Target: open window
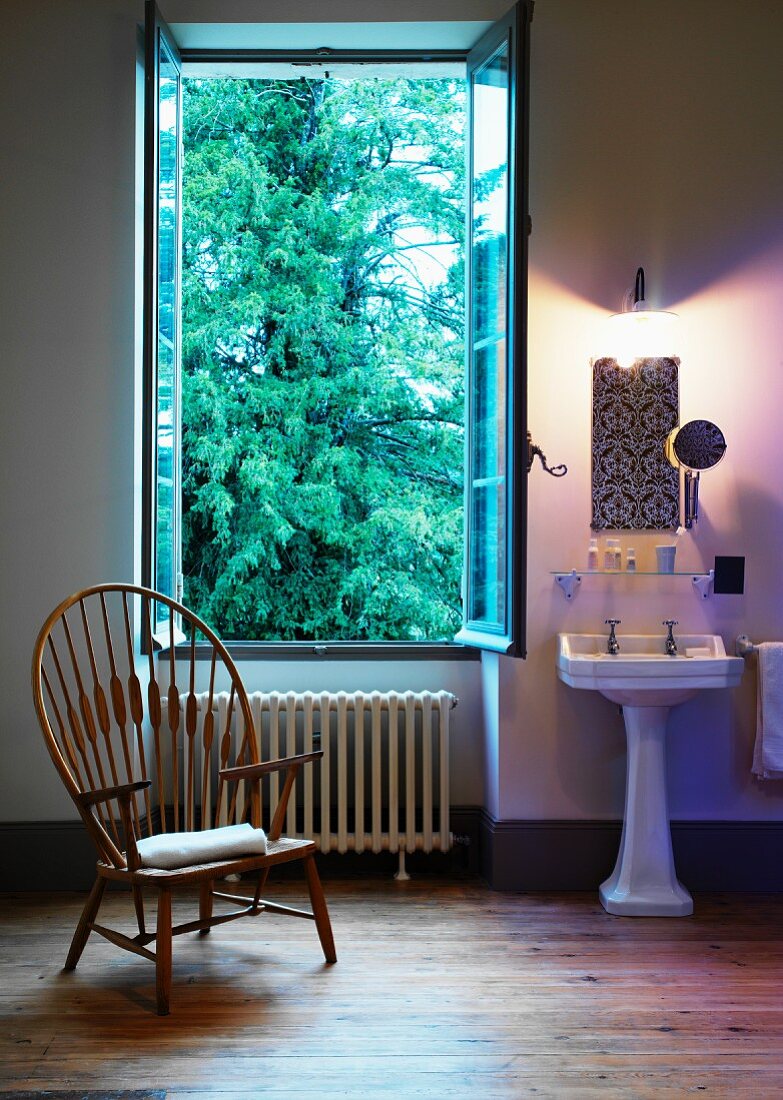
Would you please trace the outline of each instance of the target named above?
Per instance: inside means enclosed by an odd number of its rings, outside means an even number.
[[[528,19],[526,5],[519,4],[484,36],[468,57],[470,115],[467,300],[466,564],[465,577],[464,626],[458,637],[459,641],[521,657],[525,651],[526,485],[527,217]]]
[[[175,41],[154,3],[147,2],[145,65],[145,132],[144,381],[145,409],[144,515],[146,552],[143,564],[143,583],[171,598],[179,598],[181,538],[180,443],[181,311],[180,302],[181,258],[182,129],[181,62]],[[166,629],[167,619],[153,625],[153,630]]]
[[[375,363],[392,364],[395,356],[417,356],[415,371],[390,373],[378,388],[378,412],[342,407],[338,424],[331,423],[329,402],[336,399],[323,379],[326,340],[312,340],[312,405],[300,413],[308,431],[331,431],[332,462],[346,434],[358,440],[351,478],[363,477],[379,454],[409,477],[381,510],[375,534],[384,553],[367,553],[347,585],[336,580],[323,599],[337,601],[350,630],[350,614],[371,589],[375,607],[389,607],[389,622],[357,633],[319,633],[296,585],[296,568],[306,577],[330,556],[330,565],[346,554],[319,531],[320,545],[308,545],[310,535],[258,493],[243,514],[226,490],[225,455],[207,447],[188,450],[193,368],[182,364],[182,253],[183,73],[233,61],[229,51],[179,51],[152,0],[147,1],[147,33],[145,330],[147,423],[144,515],[147,521],[145,580],[164,594],[179,595],[183,556],[183,479],[186,498],[185,599],[227,637],[278,647],[283,635],[252,631],[253,616],[280,598],[284,582],[271,571],[269,547],[283,530],[285,544],[277,555],[293,573],[291,616],[303,619],[286,638],[322,652],[338,638],[343,656],[348,643],[415,647],[421,656],[443,656],[443,646],[487,648],[524,656],[526,395],[527,98],[528,4],[520,3],[469,52],[426,50],[426,64],[460,62],[468,115],[466,174],[459,234],[427,241],[451,270],[437,288],[429,272],[416,271],[417,295],[426,301],[420,324],[409,319],[402,338],[384,337]],[[223,423],[224,441],[242,453],[241,431],[254,460],[237,464],[233,484],[267,478],[285,508],[299,495],[312,500],[312,508],[370,529],[365,499],[329,496],[332,468],[303,488],[301,475],[281,490],[279,448],[259,446],[269,426],[256,398],[251,417]],[[268,312],[257,325],[243,313],[238,339],[222,341],[220,355],[240,401],[280,364],[303,366],[294,325],[283,340],[286,295],[273,296],[254,284],[254,292]],[[183,450],[202,461],[199,501],[225,510],[226,523],[206,536],[214,545],[247,531],[247,545],[232,557],[232,577],[201,568],[214,563],[206,553],[199,559],[200,589],[196,583],[191,542],[201,536],[193,506],[193,463],[182,470]],[[225,251],[238,266],[252,249],[256,264],[278,263],[288,271],[286,294],[304,287],[315,267],[296,272],[297,222],[287,249],[275,248],[273,262],[254,241],[246,218],[236,245]],[[423,51],[379,54],[329,50],[329,70],[349,61],[357,71],[369,65],[424,65]],[[322,51],[242,51],[235,61],[259,63],[267,74],[279,66],[324,65]],[[454,218],[443,199],[457,177],[440,164],[429,174],[428,229]],[[381,332],[381,309],[401,307],[403,278],[391,266],[375,285],[372,325]],[[228,284],[214,264],[217,235],[207,232],[201,252],[202,296],[216,301]],[[356,284],[342,276],[354,297],[342,326],[341,369],[354,371],[357,390],[368,389],[366,375],[351,362],[351,310],[356,311]],[[459,354],[459,418],[448,412],[456,390],[444,386],[444,349],[453,354],[458,334],[467,370]],[[449,609],[418,635],[410,623],[427,620],[423,576],[444,585],[433,597]],[[411,552],[409,558],[387,517],[411,503]],[[238,618],[211,615],[193,596],[221,599],[230,584]],[[307,447],[300,423],[284,425],[285,446]],[[399,272],[424,239],[415,235],[399,244]],[[211,461],[225,479],[211,495],[202,475]],[[237,180],[227,171],[209,201],[220,204]],[[334,278],[337,265],[332,257],[316,273],[322,285]],[[414,608],[395,635],[394,618],[407,598]],[[430,498],[442,496],[445,521],[433,521]],[[279,416],[300,415],[276,392]],[[453,259],[463,248],[467,275],[464,284]],[[257,140],[258,127],[245,126],[240,142]],[[458,300],[461,324],[443,321]],[[203,365],[197,368],[207,387],[215,381]],[[415,161],[413,144],[402,153],[401,161]],[[182,437],[183,371],[187,422]],[[375,222],[386,224],[388,210],[383,208]],[[226,122],[213,111],[217,131]],[[268,179],[269,160],[258,160]],[[216,327],[203,326],[211,341]]]

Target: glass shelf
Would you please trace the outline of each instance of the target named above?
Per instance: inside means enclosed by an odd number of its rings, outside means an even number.
[[[643,576],[674,577],[690,577],[693,585],[703,599],[707,599],[713,589],[714,575],[714,569],[706,572],[684,571],[662,572],[658,570],[653,571],[645,570],[586,570],[570,569],[572,570],[550,571],[550,575],[554,576],[555,582],[562,590],[567,600],[571,601],[578,590],[583,576],[634,577]]]
[[[710,576],[710,572],[682,571],[669,571],[665,572],[645,570],[600,570],[578,569],[569,569],[565,570],[551,570],[549,575],[558,576],[571,575],[575,574],[581,576],[619,576],[623,577],[644,576],[677,576],[706,577]]]

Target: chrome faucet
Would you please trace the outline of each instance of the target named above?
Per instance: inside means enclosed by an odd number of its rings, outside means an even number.
[[[676,657],[678,653],[678,647],[673,635],[673,626],[678,625],[678,620],[664,620],[662,624],[668,628],[668,633],[665,644],[667,655]]]
[[[608,640],[608,653],[611,655],[615,655],[619,653],[620,649],[619,643],[615,634],[615,626],[621,624],[621,620],[613,619],[604,620],[606,625],[610,625],[610,632]]]

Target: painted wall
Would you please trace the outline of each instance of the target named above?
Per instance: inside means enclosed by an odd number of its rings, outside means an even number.
[[[783,128],[783,70],[778,55],[783,36],[783,6],[772,0],[741,5],[709,0],[544,0],[536,5],[533,33],[531,152],[530,427],[552,462],[567,462],[570,475],[558,482],[537,470],[530,478],[529,657],[526,663],[500,661],[499,794],[494,813],[503,818],[606,818],[622,814],[625,736],[617,708],[594,693],[577,692],[556,681],[553,669],[557,631],[600,631],[607,616],[623,619],[621,631],[658,632],[663,618],[678,618],[681,630],[720,632],[729,647],[740,630],[759,640],[783,637],[783,507],[781,410],[783,399]],[[702,513],[696,529],[678,539],[678,568],[708,569],[716,553],[747,556],[746,595],[699,599],[687,578],[585,579],[572,604],[567,604],[548,571],[586,566],[590,516],[590,358],[600,354],[603,319],[616,310],[640,263],[647,269],[649,300],[681,314],[681,420],[704,417],[721,425],[729,445],[723,464],[702,477]],[[671,812],[677,818],[780,818],[783,814],[783,783],[759,785],[749,774],[755,725],[754,667],[740,690],[700,696],[674,713],[669,741]],[[622,538],[636,547],[640,569],[652,566],[658,534]]]
[[[615,817],[621,813],[624,750],[621,721],[609,703],[559,686],[553,672],[555,634],[562,629],[590,629],[614,612],[628,629],[651,630],[672,613],[686,629],[717,629],[729,640],[742,627],[759,640],[783,633],[783,582],[777,574],[783,520],[779,432],[766,411],[780,409],[783,266],[781,74],[775,47],[783,36],[783,10],[775,0],[755,0],[740,11],[730,0],[538,0],[534,25],[531,286],[531,427],[551,460],[570,463],[569,478],[556,483],[538,471],[531,477],[530,656],[526,664],[491,657],[480,665],[398,668],[317,666],[314,688],[434,683],[456,691],[454,800],[478,803],[483,794],[482,755],[490,763],[485,804],[502,818]],[[73,817],[43,748],[30,703],[28,661],[37,627],[61,596],[95,580],[134,576],[138,517],[134,514],[136,371],[135,34],[141,5],[134,0],[7,0],[0,58],[0,153],[5,169],[0,176],[0,301],[4,350],[0,438],[3,459],[0,663],[4,703],[0,723],[0,812],[7,821]],[[695,568],[719,552],[748,554],[748,595],[699,603],[686,582],[587,580],[573,606],[566,605],[547,571],[584,562],[589,531],[589,364],[601,319],[613,310],[639,262],[647,266],[651,298],[680,311],[683,321],[682,415],[713,417],[725,430],[730,449],[722,466],[704,478],[703,513],[696,535],[681,539],[680,563]],[[749,778],[754,698],[750,678],[740,693],[687,703],[676,716],[671,742],[673,812],[679,817],[780,817],[783,791],[756,787]],[[414,16],[489,19],[505,4],[478,3],[469,10],[423,0]],[[409,7],[352,2],[332,13],[341,19],[405,18]],[[235,19],[280,17],[282,6],[241,3]],[[292,664],[279,688],[297,687],[305,666]],[[641,560],[655,539],[634,539]]]
[[[134,0],[6,0],[0,50],[0,256],[0,301],[3,354],[0,441],[3,466],[0,596],[3,620],[0,642],[3,706],[0,715],[0,821],[57,820],[76,816],[45,751],[32,708],[29,664],[36,633],[49,611],[69,593],[101,580],[133,579],[138,568],[139,527],[137,450],[139,394],[138,332],[134,320],[139,239],[136,40],[144,5]],[[449,689],[461,699],[452,716],[453,770],[452,793],[455,804],[481,804],[483,797],[480,662],[369,662],[355,666],[324,661],[243,667],[249,688],[332,690]],[[336,18],[361,18],[366,9],[355,3],[330,13]],[[275,12],[254,4],[255,17],[275,18]],[[434,20],[444,16],[446,5],[435,3]],[[486,2],[475,17],[486,18]]]
[[[56,819],[76,816],[46,753],[32,708],[29,661],[37,632],[47,613],[68,594],[99,580],[133,578],[135,565],[134,446],[136,392],[134,307],[135,289],[135,64],[137,4],[121,0],[11,0],[3,6],[4,30],[0,40],[0,323],[2,346],[0,542],[3,563],[0,575],[2,709],[0,713],[0,811],[5,820]]]

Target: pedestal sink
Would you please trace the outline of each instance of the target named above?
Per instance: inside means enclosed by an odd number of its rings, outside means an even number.
[[[560,679],[573,688],[596,690],[623,708],[628,748],[625,811],[620,848],[613,874],[600,886],[599,897],[607,912],[631,916],[684,916],[693,913],[693,899],[676,877],[671,841],[666,790],[665,739],[669,709],[706,689],[733,687],[739,683],[745,663],[740,658],[727,656],[721,637],[713,635],[678,635],[678,656],[666,655],[664,635],[619,635],[620,653],[609,655],[606,635],[558,634],[557,672]]]

